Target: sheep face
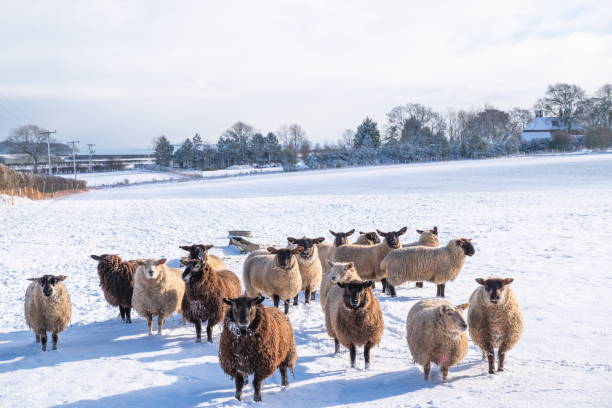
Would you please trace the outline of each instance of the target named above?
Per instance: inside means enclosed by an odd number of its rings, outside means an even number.
[[[276,263],[280,268],[285,269],[290,269],[293,265],[293,255],[296,255],[302,252],[303,248],[300,246],[293,249],[284,248],[282,249],[277,249],[273,247],[266,248],[268,252],[275,255]]]
[[[471,243],[471,239],[461,238],[456,240],[455,241],[457,246],[462,247],[463,251],[466,256],[472,256],[475,254],[475,250],[473,244]]]
[[[300,253],[300,257],[306,259],[310,259],[314,254],[314,249],[315,245],[319,244],[326,239],[322,237],[312,239],[304,237],[300,239],[297,239],[292,237],[288,237],[287,240],[291,243],[303,248],[302,252]]]
[[[481,278],[477,278],[476,282],[483,286],[484,286],[487,296],[484,296],[484,301],[493,304],[503,303],[507,295],[508,290],[508,286],[513,282],[513,278],[489,278],[485,280]]]
[[[54,275],[43,275],[42,277],[36,278],[31,278],[27,280],[36,282],[41,288],[42,292],[45,296],[49,297],[53,295],[55,291],[55,285],[65,280],[67,276],[61,275],[56,276]]]
[[[329,277],[332,283],[342,282],[349,271],[354,269],[354,265],[353,262],[343,263],[338,263],[327,260],[327,263],[330,268],[329,271]]]
[[[230,311],[228,315],[229,320],[238,326],[242,334],[246,334],[247,329],[249,328],[256,318],[257,314],[257,310],[256,306],[262,303],[266,299],[262,296],[252,298],[243,296],[234,299],[224,298],[222,301],[230,306]]]
[[[377,233],[375,232],[360,232],[362,231],[358,232],[362,235],[365,235],[365,238],[370,242],[374,244],[377,244],[381,242],[379,237]]]
[[[462,304],[455,307],[450,307],[446,305],[440,306],[438,312],[438,323],[443,327],[445,332],[451,334],[458,334],[464,332],[468,327],[465,319],[462,312],[464,310],[470,305],[466,303],[467,304]]]
[[[384,242],[391,248],[396,249],[401,246],[399,238],[402,235],[406,233],[408,227],[404,227],[397,231],[384,232],[377,229],[377,233],[384,238]]]
[[[362,282],[356,281],[352,281],[347,283],[343,282],[337,282],[338,286],[344,289],[343,298],[344,305],[348,308],[355,310],[359,309],[364,307],[366,302],[366,289],[373,285],[373,281],[366,281]]]
[[[185,246],[180,246],[180,248],[184,250],[189,252],[189,259],[197,259],[199,258],[201,254],[207,253],[208,250],[213,247],[213,245],[193,244],[195,245]]]
[[[162,259],[158,260],[147,260],[138,263],[138,272],[142,274],[145,279],[154,280],[158,279],[161,270],[160,266],[166,262],[166,259]]]
[[[184,263],[185,269],[182,274],[182,278],[185,283],[191,282],[195,283],[201,280],[203,275],[204,264],[202,260],[198,259],[199,260],[189,260]]]
[[[416,232],[419,234],[421,234],[426,231],[431,233],[432,234],[437,236],[438,234],[438,230],[437,226],[434,226],[433,229],[427,230],[422,230],[416,229]]]
[[[344,233],[345,232],[335,232],[331,230],[328,231],[335,237],[334,242],[334,246],[337,247],[348,244],[348,237],[352,235],[355,231],[355,229],[353,229],[349,231]]]

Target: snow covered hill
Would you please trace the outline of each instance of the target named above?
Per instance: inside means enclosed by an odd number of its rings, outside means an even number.
[[[244,256],[227,246],[227,229],[249,229],[255,232],[255,242],[284,244],[288,235],[329,236],[327,230],[410,228],[403,241],[416,240],[414,229],[439,226],[442,242],[457,236],[473,238],[476,249],[456,281],[447,284],[446,295],[454,303],[464,303],[476,286],[474,278],[493,275],[514,277],[513,287],[525,311],[525,336],[507,357],[506,372],[492,376],[471,342],[467,358],[449,371],[450,382],[443,384],[435,370],[431,381],[424,382],[421,369],[412,363],[405,341],[405,317],[416,301],[436,295],[433,283],[420,290],[408,285],[398,288],[398,298],[380,296],[386,325],[381,346],[372,350],[372,368],[364,371],[362,355],[358,354],[357,369],[350,369],[348,353],[333,357],[333,341],[326,336],[320,303],[292,308],[290,314],[298,346],[298,366],[289,388],[281,390],[278,373],[265,382],[262,406],[284,407],[365,406],[441,407],[612,406],[612,320],[610,316],[612,285],[612,253],[610,245],[612,217],[612,154],[586,155],[519,158],[319,171],[149,185],[94,191],[54,201],[24,202],[0,210],[0,406],[148,407],[231,406],[253,405],[251,386],[247,386],[243,404],[233,400],[234,384],[218,367],[217,350],[220,328],[215,329],[214,345],[194,343],[195,331],[176,316],[163,336],[146,336],[145,320],[137,318],[132,325],[123,325],[101,295],[92,254],[116,253],[127,258],[166,257],[174,261],[184,254],[179,245],[199,242],[214,243],[213,253],[223,256],[230,267],[240,275]],[[40,352],[23,319],[23,299],[28,278],[46,273],[65,274],[73,305],[73,325],[60,335],[59,351]]]

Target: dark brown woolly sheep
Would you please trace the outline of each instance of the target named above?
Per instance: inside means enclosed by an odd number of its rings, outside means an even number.
[[[97,270],[100,282],[99,284],[102,289],[106,301],[112,306],[118,306],[120,312],[121,320],[127,323],[131,323],[131,317],[132,299],[134,284],[134,279],[137,263],[130,261],[124,261],[117,255],[104,254],[99,256],[91,254],[91,258],[98,262]]]
[[[201,330],[202,322],[207,322],[207,341],[212,343],[212,331],[214,326],[225,319],[226,312],[229,309],[222,299],[238,297],[241,293],[241,286],[238,277],[232,272],[228,270],[215,271],[201,258],[188,261],[182,276],[185,283],[185,291],[181,306],[182,314],[186,320],[194,324],[196,328],[196,342],[201,342]]]
[[[242,389],[249,375],[254,374],[253,384],[254,388],[254,401],[261,401],[261,387],[263,380],[272,375],[277,368],[280,370],[282,386],[288,386],[287,368],[293,372],[297,359],[293,328],[289,320],[279,309],[261,305],[265,297],[250,298],[244,296],[234,299],[223,299],[231,308],[227,315],[221,337],[219,349],[219,359],[222,370],[234,379],[236,388],[235,399],[242,400]]]

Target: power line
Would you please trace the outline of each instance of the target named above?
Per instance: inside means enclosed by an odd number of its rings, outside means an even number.
[[[95,152],[95,144],[87,144],[89,153],[88,169],[90,173],[93,172],[92,165],[92,156]]]
[[[72,145],[73,159],[73,163],[74,175],[75,181],[77,176],[76,167],[76,146],[79,142],[78,140],[76,141],[68,141],[67,144],[71,144]]]
[[[50,134],[54,134],[56,133],[55,129],[54,131],[41,131],[40,134],[45,134],[47,135],[48,155],[48,174],[51,175],[52,173],[51,159],[50,148]]]

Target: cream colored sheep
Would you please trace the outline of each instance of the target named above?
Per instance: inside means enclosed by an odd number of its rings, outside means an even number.
[[[407,227],[403,227],[398,231],[392,231],[387,233],[377,230],[377,231],[384,239],[382,243],[368,246],[351,244],[342,246],[334,249],[330,259],[336,262],[354,262],[357,271],[362,280],[383,280],[383,287],[386,283],[386,277],[381,270],[381,262],[390,251],[401,247],[399,237],[407,231]]]
[[[337,263],[327,260],[327,268],[322,280],[320,294],[320,303],[322,308],[325,309],[325,304],[329,290],[338,282],[348,282],[354,280],[359,280],[359,276],[352,262],[342,263]]]
[[[318,254],[317,244],[323,242],[325,238],[321,237],[312,239],[304,237],[300,239],[289,237],[286,239],[292,244],[298,247],[302,247],[302,251],[296,256],[298,263],[302,281],[302,290],[304,291],[305,303],[310,303],[310,300],[315,300],[316,295],[316,291],[320,289],[322,277],[322,266]],[[298,306],[298,300],[299,294],[294,297],[294,305]]]
[[[389,295],[396,296],[394,287],[407,281],[429,281],[437,284],[437,296],[444,297],[445,283],[456,278],[461,270],[467,256],[473,256],[475,251],[470,239],[460,238],[449,240],[447,246],[435,248],[420,246],[397,249],[389,253],[381,263],[380,268],[383,272],[382,276],[387,278],[389,285]]]
[[[331,259],[330,255],[334,248],[344,245],[348,244],[348,237],[352,235],[355,231],[355,229],[352,229],[345,233],[343,232],[336,232],[329,230],[330,234],[334,235],[334,240],[333,244],[321,243],[317,245],[318,249],[318,255],[322,266],[324,271],[326,270],[326,263],[327,259]]]
[[[295,256],[301,252],[303,248],[299,247],[292,249],[277,249],[270,246],[267,250],[270,254],[249,256],[243,266],[243,281],[248,297],[254,297],[260,295],[264,295],[272,298],[276,307],[278,307],[282,298],[286,315],[289,310],[289,300],[297,295],[302,287],[302,282],[298,262]]]
[[[57,350],[58,334],[68,327],[70,323],[72,310],[70,298],[67,290],[63,282],[66,278],[65,276],[43,275],[42,277],[29,279],[31,282],[26,291],[24,304],[26,323],[33,330],[35,334],[36,343],[42,343],[42,350],[46,352],[47,340],[47,331],[52,333],[53,350]]]
[[[185,289],[185,284],[181,276],[183,272],[178,269],[171,268],[165,265],[166,259],[154,260],[149,259],[138,263],[136,271],[133,296],[132,297],[132,305],[139,315],[147,319],[148,325],[148,335],[152,334],[153,317],[157,315],[158,321],[158,334],[161,336],[164,319],[170,316],[175,312],[180,310]]]
[[[462,313],[470,304],[464,304],[456,306],[443,299],[427,299],[418,302],[411,308],[407,316],[406,327],[408,347],[415,362],[423,366],[425,381],[429,379],[431,363],[438,365],[441,369],[444,383],[448,380],[448,368],[455,365],[465,357],[468,348],[467,325]]]
[[[439,247],[438,230],[437,226],[434,226],[433,229],[427,230],[421,230],[417,229],[416,231],[419,235],[419,239],[416,241],[408,244],[404,244],[403,247],[425,246],[430,247]],[[423,288],[423,281],[419,282],[416,282],[416,287]]]
[[[521,337],[523,329],[523,317],[521,308],[514,293],[509,285],[513,282],[513,278],[504,278],[491,277],[485,280],[481,278],[475,279],[480,286],[473,292],[470,298],[470,306],[468,314],[468,321],[470,328],[470,337],[488,359],[490,375],[495,372],[494,356],[495,348],[498,348],[498,371],[504,371],[504,361],[506,352],[513,348]]]

